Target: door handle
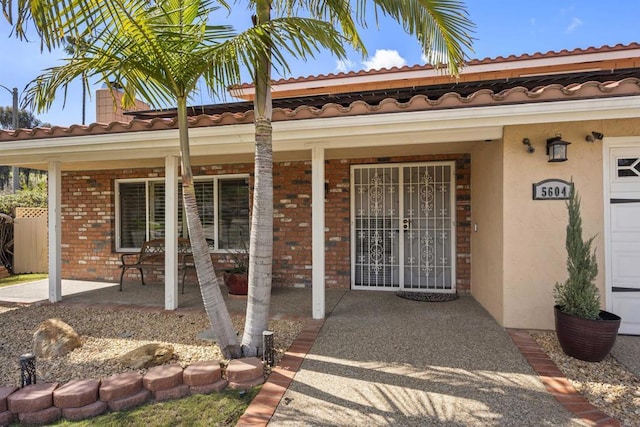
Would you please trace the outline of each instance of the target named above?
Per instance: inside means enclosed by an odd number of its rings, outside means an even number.
[[[409,230],[410,222],[410,220],[405,218],[405,219],[402,220],[402,229],[406,231],[407,230]]]

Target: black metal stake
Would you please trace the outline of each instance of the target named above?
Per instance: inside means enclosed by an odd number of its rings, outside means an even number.
[[[268,366],[272,367],[275,363],[274,340],[274,331],[263,331],[263,362],[267,364]]]
[[[19,360],[21,375],[21,387],[25,387],[27,385],[36,384],[36,358],[34,354],[30,353],[27,353],[20,356]]]

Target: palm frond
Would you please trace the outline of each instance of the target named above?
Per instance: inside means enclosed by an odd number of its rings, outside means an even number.
[[[406,32],[417,37],[422,46],[424,55],[429,63],[435,67],[446,67],[452,75],[457,75],[467,56],[465,50],[472,50],[474,24],[469,20],[468,14],[463,3],[457,0],[373,0],[375,7],[401,24]]]

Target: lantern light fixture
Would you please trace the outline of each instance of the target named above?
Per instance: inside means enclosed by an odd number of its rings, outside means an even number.
[[[567,153],[568,146],[572,143],[561,140],[561,135],[556,135],[555,137],[547,139],[546,150],[548,157],[548,162],[563,162],[568,160]]]

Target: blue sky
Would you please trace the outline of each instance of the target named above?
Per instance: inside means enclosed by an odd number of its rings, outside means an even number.
[[[536,1],[492,0],[467,0],[466,4],[471,20],[476,24],[474,51],[469,53],[470,58],[478,59],[589,47],[631,43],[640,40],[640,32],[637,21],[640,14],[640,3],[636,0],[610,0],[605,2],[593,0],[540,0]],[[359,54],[351,53],[348,61],[340,63],[328,54],[321,54],[315,60],[307,62],[298,61],[290,63],[292,73],[286,77],[296,77],[366,69],[418,64],[422,63],[421,52],[417,42],[403,33],[402,29],[390,20],[382,19],[377,27],[372,22],[363,34],[370,57],[362,58]],[[49,53],[41,53],[38,41],[34,35],[31,43],[18,41],[10,36],[10,26],[0,16],[0,84],[9,88],[17,87],[20,91],[45,68],[58,65],[65,54],[60,50]],[[53,106],[47,113],[35,114],[38,118],[53,125],[64,126],[81,123],[80,82],[69,88],[66,104],[63,109],[63,92],[59,93]],[[224,21],[240,30],[248,24],[248,15],[243,8]],[[88,100],[87,113],[87,124],[95,121],[95,106],[93,98]],[[0,87],[0,105],[6,106],[11,105],[11,93]],[[195,96],[193,104],[207,104],[213,101],[204,94]],[[94,82],[92,92],[101,87],[100,83]]]

